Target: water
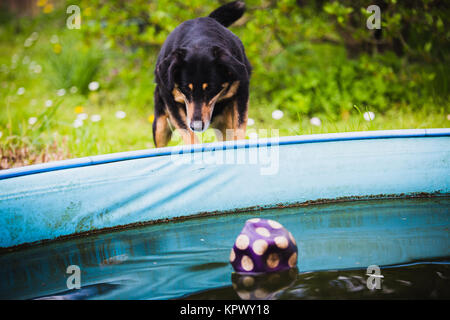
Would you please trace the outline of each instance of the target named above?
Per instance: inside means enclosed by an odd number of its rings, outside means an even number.
[[[176,298],[197,299],[315,299],[426,298],[449,299],[450,259],[449,220],[450,197],[437,197],[424,199],[359,201],[202,218],[125,230],[50,243],[0,255],[0,299],[31,299],[42,298],[65,299],[172,299]],[[299,247],[298,270],[249,279],[234,274],[228,261],[230,250],[245,221],[253,216],[278,220],[293,233]],[[379,265],[383,276],[380,289],[368,290],[366,268],[370,265]],[[67,290],[67,280],[71,274],[65,273],[70,265],[80,266],[81,274],[81,289]]]

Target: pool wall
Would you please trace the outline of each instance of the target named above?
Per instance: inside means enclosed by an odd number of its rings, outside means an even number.
[[[449,194],[450,178],[450,129],[420,129],[410,130],[379,131],[313,135],[266,139],[253,142],[249,140],[147,150],[75,159],[0,171],[0,247],[4,248],[114,227],[197,215],[294,205],[322,199],[355,199],[359,197],[410,196],[421,194]]]

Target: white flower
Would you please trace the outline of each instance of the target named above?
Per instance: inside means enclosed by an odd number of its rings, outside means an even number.
[[[17,95],[23,95],[25,91],[26,90],[22,87],[20,87],[19,89],[18,87]]]
[[[126,117],[126,113],[123,111],[117,111],[115,114],[116,118],[120,119],[124,119]]]
[[[2,137],[3,133],[3,132],[0,131],[0,139]]]
[[[52,44],[56,44],[59,43],[59,37],[56,35],[52,35],[50,39],[50,41]]]
[[[28,123],[31,125],[33,125],[37,122],[37,118],[35,117],[31,117],[28,119]]]
[[[34,41],[36,41],[38,38],[38,33],[37,32],[33,32],[29,38]]]
[[[81,127],[83,124],[83,120],[77,118],[77,119],[74,120],[73,127],[76,128]]]
[[[447,114],[447,120],[450,121],[450,114]]]
[[[33,39],[29,38],[27,38],[24,43],[25,48],[26,47],[30,47],[33,43]]]
[[[64,96],[66,94],[66,90],[62,88],[63,89],[59,89],[57,92],[57,95],[60,96]]]
[[[310,124],[316,126],[321,126],[321,121],[320,119],[316,117],[312,117],[310,120]]]
[[[282,118],[284,114],[281,110],[276,110],[272,112],[272,118],[276,120],[278,120]]]
[[[101,120],[101,116],[97,114],[91,116],[91,121],[93,122],[97,122]]]
[[[22,62],[24,65],[29,64],[31,60],[29,56],[25,56],[22,60]]]
[[[248,135],[250,140],[254,140],[258,139],[258,134],[255,132],[250,132]]]
[[[74,94],[74,92],[75,94],[78,90],[76,86],[72,86],[70,89],[70,93]]]
[[[34,72],[38,74],[41,73],[42,69],[42,67],[38,64],[36,65],[35,65],[33,69],[34,69]]]
[[[375,114],[373,112],[369,111],[367,113],[366,111],[363,115],[363,116],[366,121],[370,121],[374,120],[375,116]]]
[[[99,83],[96,81],[92,81],[94,82],[90,82],[88,86],[89,90],[92,91],[96,91],[99,87]]]
[[[51,100],[46,100],[45,103],[46,108],[47,107],[51,107],[53,105],[53,101]]]
[[[254,125],[255,122],[254,121],[252,118],[248,118],[247,125],[250,126]]]
[[[29,71],[32,72],[33,72],[35,67],[37,64],[35,61],[31,61],[29,65]]]
[[[87,119],[88,118],[88,114],[84,113],[81,113],[77,115],[77,120],[81,120],[82,121]]]

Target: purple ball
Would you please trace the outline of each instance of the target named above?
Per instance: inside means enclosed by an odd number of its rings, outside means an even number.
[[[298,249],[295,240],[290,232],[279,223],[273,220],[269,220],[258,218],[254,218],[246,221],[244,227],[235,242],[230,254],[230,261],[235,271],[239,273],[263,273],[284,271],[297,266]]]

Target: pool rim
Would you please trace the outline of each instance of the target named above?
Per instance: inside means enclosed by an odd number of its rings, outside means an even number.
[[[336,133],[316,134],[266,138],[251,140],[241,140],[209,143],[147,149],[84,157],[44,163],[3,170],[0,170],[0,180],[29,175],[60,170],[131,160],[171,155],[234,149],[267,147],[311,143],[361,140],[378,139],[412,138],[431,137],[446,137],[450,136],[450,128],[431,128],[427,129],[409,129],[387,130],[363,131]]]

